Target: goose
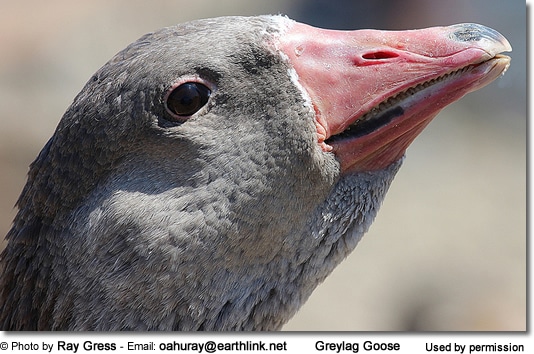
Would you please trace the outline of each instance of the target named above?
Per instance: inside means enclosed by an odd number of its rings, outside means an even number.
[[[0,259],[0,329],[5,330],[176,330],[187,331],[278,330],[296,313],[312,292],[354,248],[372,223],[411,142],[445,106],[492,82],[507,70],[511,58],[500,53],[512,50],[507,40],[495,30],[474,23],[405,31],[356,30],[344,31],[320,29],[280,16],[206,18],[148,33],[117,54],[91,77],[62,117],[54,133],[30,167],[28,180],[17,202],[18,210]]]

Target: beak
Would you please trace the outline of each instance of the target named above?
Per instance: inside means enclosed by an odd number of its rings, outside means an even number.
[[[311,101],[315,110],[318,143],[325,152],[333,152],[339,161],[343,172],[352,172],[382,169],[403,156],[407,147],[441,109],[465,95],[486,85],[504,73],[510,64],[510,58],[499,53],[511,50],[511,46],[501,34],[490,28],[476,24],[465,24],[406,31],[383,31],[373,30],[339,31],[321,29],[293,22],[280,38],[279,48],[289,60],[306,95]]]

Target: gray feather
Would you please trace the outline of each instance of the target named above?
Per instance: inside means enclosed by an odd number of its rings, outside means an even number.
[[[289,75],[289,66],[269,43],[279,29],[273,17],[233,18],[197,21],[148,34],[118,54],[91,78],[62,118],[55,133],[31,167],[27,183],[17,204],[20,210],[7,237],[9,244],[1,256],[0,328],[10,330],[278,330],[306,300],[316,286],[350,253],[371,223],[401,161],[382,171],[341,176],[338,162],[331,153],[323,153],[316,142],[313,111]],[[164,94],[178,77],[197,75],[213,81],[217,87],[210,100],[208,109],[181,125],[167,120],[163,102]]]

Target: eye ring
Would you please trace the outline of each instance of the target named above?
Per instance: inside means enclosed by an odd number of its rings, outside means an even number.
[[[183,122],[196,113],[207,104],[212,92],[211,88],[204,83],[193,80],[189,80],[173,85],[164,98],[165,107],[168,113],[171,117],[173,121],[179,121]]]

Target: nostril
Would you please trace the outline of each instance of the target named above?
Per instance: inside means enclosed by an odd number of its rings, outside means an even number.
[[[394,58],[399,56],[398,54],[394,52],[384,51],[376,51],[378,52],[373,52],[364,54],[363,53],[362,58],[370,60],[380,60]]]

